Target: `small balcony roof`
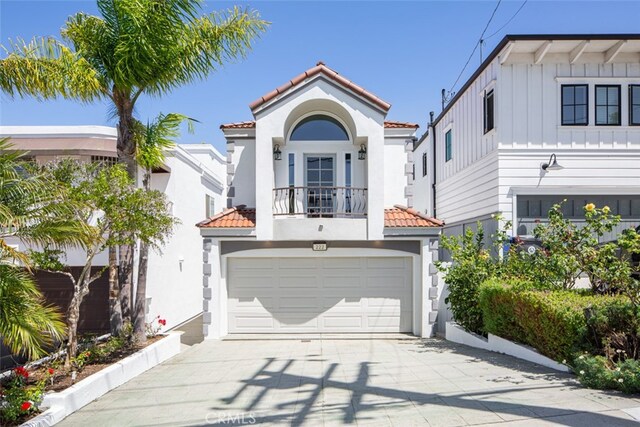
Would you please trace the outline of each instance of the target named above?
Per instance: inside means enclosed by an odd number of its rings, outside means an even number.
[[[420,213],[414,209],[399,205],[396,205],[392,208],[385,209],[384,223],[386,228],[431,228],[440,227],[444,225],[442,221],[432,218]],[[256,224],[256,212],[255,208],[247,208],[244,204],[239,206],[227,209],[197,224],[198,228],[255,228]]]

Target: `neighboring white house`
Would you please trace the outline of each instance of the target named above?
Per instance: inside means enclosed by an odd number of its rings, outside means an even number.
[[[545,219],[549,207],[565,199],[564,214],[578,221],[584,218],[583,206],[589,202],[608,207],[623,218],[620,228],[640,224],[640,34],[626,35],[546,35],[506,36],[432,122],[428,131],[413,148],[416,165],[415,208],[446,222],[445,234],[456,234],[480,220],[491,233],[498,224],[490,219],[492,214],[501,213],[505,219],[513,221],[513,235],[530,235],[536,222]],[[555,161],[564,168],[545,167]]]
[[[202,313],[201,293],[202,271],[199,231],[192,225],[203,217],[224,206],[224,182],[226,159],[209,144],[181,144],[168,151],[164,166],[152,174],[152,187],[165,193],[171,205],[172,214],[181,221],[160,253],[151,250],[148,266],[148,320],[159,315],[167,319],[167,328],[172,328]],[[40,164],[58,158],[75,158],[81,161],[116,161],[116,128],[100,126],[0,126],[0,137],[9,137],[13,148],[28,151],[27,156]],[[66,253],[67,263],[71,266],[85,265],[82,250],[69,249]],[[97,290],[97,296],[89,295],[93,306],[101,310],[109,306],[94,298],[105,298],[105,290]],[[108,265],[106,252],[96,256],[94,265],[98,267]],[[106,286],[106,279],[96,286]],[[46,287],[48,283],[40,283],[40,287]],[[102,319],[104,315],[91,314]]]
[[[228,124],[220,126],[227,141],[227,209],[199,223],[204,248],[204,331],[207,338],[218,338],[231,333],[306,333],[407,332],[430,337],[436,316],[436,272],[433,265],[441,223],[406,207],[412,204],[413,143],[417,124],[385,121],[390,105],[319,62],[318,64],[249,105],[255,121]]]

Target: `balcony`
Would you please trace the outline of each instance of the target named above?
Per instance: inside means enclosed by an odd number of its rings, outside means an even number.
[[[273,212],[274,216],[299,216],[307,218],[365,218],[367,213],[367,188],[324,186],[302,187],[289,186],[290,187],[274,188]]]

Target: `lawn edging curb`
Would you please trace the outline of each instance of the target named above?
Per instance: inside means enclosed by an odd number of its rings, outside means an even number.
[[[557,362],[541,354],[531,347],[515,343],[500,337],[492,334],[488,334],[488,339],[469,332],[454,322],[446,322],[446,340],[472,347],[508,355],[562,372],[570,373],[571,369],[567,366]]]
[[[46,427],[55,425],[71,414],[112,390],[159,364],[180,353],[181,345],[180,336],[183,332],[170,332],[162,339],[80,381],[76,384],[60,392],[48,393],[44,397],[40,407],[47,410],[21,425],[23,426],[32,427]]]

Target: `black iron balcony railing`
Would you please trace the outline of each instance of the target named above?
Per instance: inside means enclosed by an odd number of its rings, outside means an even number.
[[[304,215],[308,217],[365,217],[367,212],[367,188],[317,186],[313,187],[293,187],[275,188],[274,193],[273,211],[275,216],[286,215]]]

